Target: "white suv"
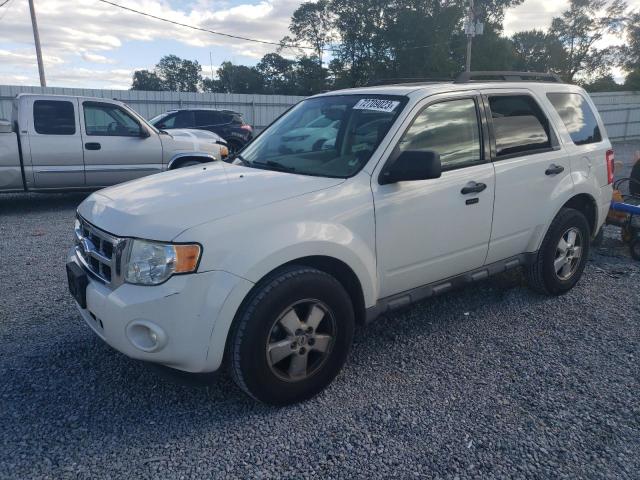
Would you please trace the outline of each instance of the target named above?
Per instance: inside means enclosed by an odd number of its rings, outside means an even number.
[[[484,73],[485,82],[468,75],[455,82],[410,84],[342,90],[307,98],[278,119],[229,163],[220,162],[163,173],[96,192],[79,205],[75,231],[78,240],[68,256],[69,285],[87,324],[107,343],[128,356],[190,372],[212,372],[227,364],[238,385],[255,399],[274,404],[286,404],[311,397],[330,383],[347,359],[356,322],[366,323],[379,315],[520,265],[534,290],[555,296],[569,291],[581,277],[588,256],[590,241],[602,226],[612,194],[613,154],[602,123],[588,95],[579,87],[563,84],[545,75]],[[289,133],[321,117],[336,136],[327,148],[286,149]]]

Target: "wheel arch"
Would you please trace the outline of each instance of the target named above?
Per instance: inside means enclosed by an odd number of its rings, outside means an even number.
[[[556,213],[556,216],[563,208],[572,208],[579,211],[584,214],[590,226],[591,238],[594,238],[598,231],[598,210],[596,201],[594,197],[587,193],[580,193],[573,196],[567,201],[562,206]]]

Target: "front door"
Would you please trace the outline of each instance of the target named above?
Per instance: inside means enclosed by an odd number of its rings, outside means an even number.
[[[379,185],[376,172],[372,178],[376,220],[376,242],[381,298],[440,280],[480,267],[484,264],[491,232],[494,189],[494,169],[488,158],[486,131],[482,126],[479,98],[473,91],[459,94],[431,97],[416,108],[416,115],[405,122],[402,133],[391,156],[405,150],[430,150],[440,154],[443,171],[441,178]]]
[[[158,135],[151,133],[132,115],[123,108],[114,104],[92,101],[82,101],[82,110],[84,159],[87,185],[91,187],[109,186],[161,171],[162,167],[162,146]]]

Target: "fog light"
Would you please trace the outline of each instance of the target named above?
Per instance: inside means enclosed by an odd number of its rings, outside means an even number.
[[[135,320],[126,327],[126,333],[129,340],[136,348],[145,352],[156,352],[162,349],[167,344],[167,337],[164,331],[157,325],[147,320]]]

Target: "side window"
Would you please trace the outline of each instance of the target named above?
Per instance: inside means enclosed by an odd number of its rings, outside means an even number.
[[[552,147],[548,120],[535,100],[527,95],[502,95],[500,96],[489,96],[489,103],[491,111],[496,147],[496,157],[515,154],[522,154]]]
[[[434,151],[440,154],[443,171],[455,169],[483,163],[481,150],[480,131],[476,104],[473,99],[461,99],[437,103],[429,106],[417,116],[398,144],[399,151],[412,150]]]
[[[75,110],[72,102],[67,101],[35,100],[33,108],[34,126],[35,130],[38,134],[59,135],[74,135],[76,131]]]
[[[141,132],[141,128],[137,121],[127,112],[116,105],[88,102],[84,102],[83,105],[86,134],[92,136],[140,136]]]
[[[220,123],[218,116],[215,114],[218,112],[212,111],[200,110],[195,112],[195,126],[206,126],[215,125]]]
[[[579,145],[583,145],[602,141],[602,136],[595,115],[583,96],[577,93],[548,93],[547,96],[564,123],[574,144]]]

